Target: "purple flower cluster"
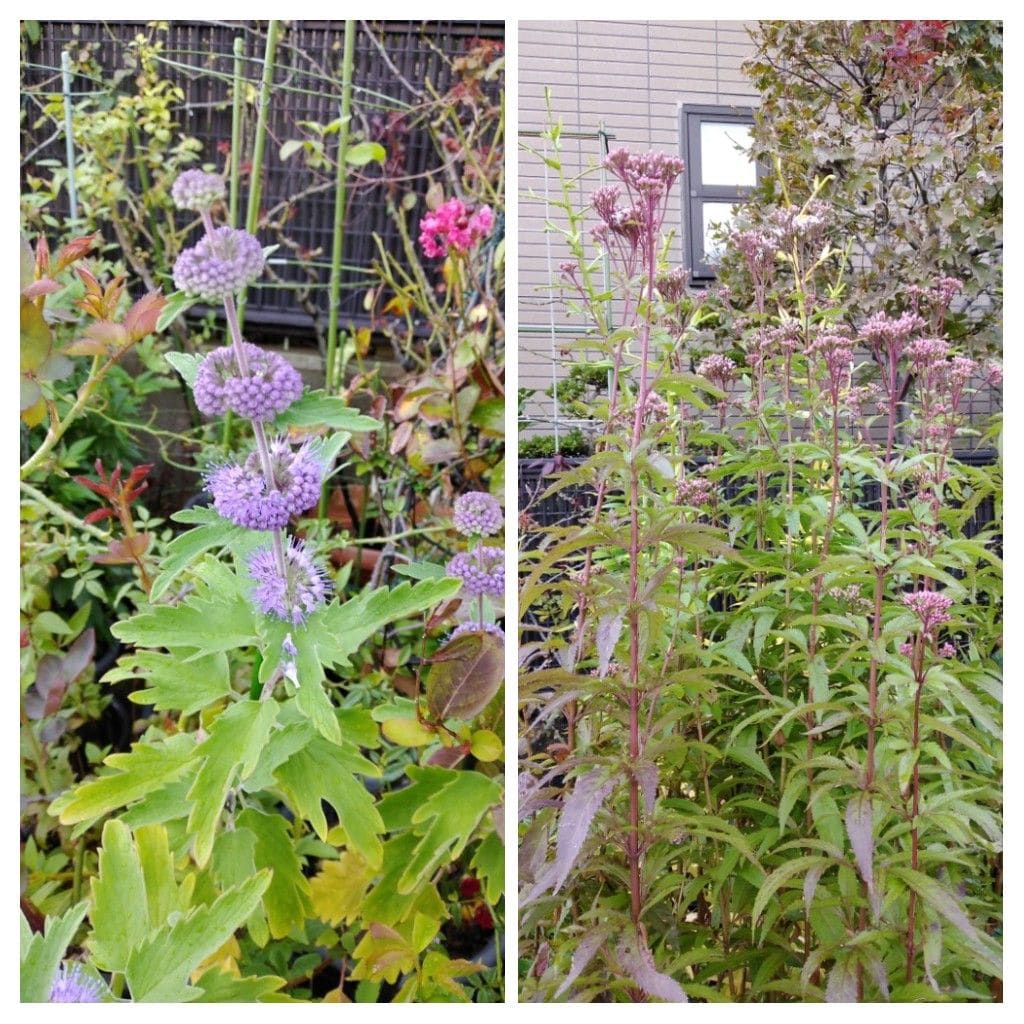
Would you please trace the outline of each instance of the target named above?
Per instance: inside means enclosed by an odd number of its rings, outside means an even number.
[[[225,464],[214,469],[207,478],[207,485],[213,495],[215,508],[223,517],[240,526],[260,531],[284,528],[291,518],[309,509],[319,498],[322,475],[321,466],[306,445],[294,451],[285,439],[278,438],[269,445],[269,480],[258,452],[254,452],[241,464]]]
[[[678,480],[676,487],[676,503],[698,508],[714,505],[716,497],[714,487],[711,481],[703,477],[697,476],[689,476]]]
[[[917,615],[921,622],[924,635],[930,635],[936,627],[950,620],[949,612],[953,602],[948,595],[935,591],[920,591],[904,594],[902,598],[903,604]]]
[[[459,496],[454,503],[452,520],[455,527],[459,532],[467,536],[490,536],[499,533],[503,524],[503,513],[499,502],[487,492],[473,491]]]
[[[874,313],[860,328],[860,337],[864,339],[870,347],[876,350],[883,350],[895,348],[897,357],[902,353],[903,347],[911,336],[917,333],[926,326],[925,320],[915,313],[907,311],[898,317],[892,317],[884,312]]]
[[[481,545],[470,551],[459,552],[447,563],[446,574],[461,581],[463,595],[469,598],[487,596],[497,601],[503,600],[504,592],[504,550],[499,547]]]
[[[611,152],[604,160],[604,166],[630,189],[640,194],[645,194],[653,198],[659,198],[665,195],[684,169],[684,162],[678,157],[662,152],[652,151],[640,154],[631,153],[627,148],[620,148]]]
[[[686,293],[686,286],[690,272],[683,268],[674,268],[673,270],[659,274],[656,280],[656,287],[663,300],[671,305],[680,302]]]
[[[454,640],[459,637],[468,633],[472,633],[483,632],[491,635],[503,642],[505,637],[505,633],[501,627],[495,624],[482,622],[468,621],[457,626],[450,635],[449,640]]]
[[[919,372],[946,359],[949,354],[949,345],[945,340],[938,338],[918,338],[908,344],[903,352],[915,369]]]
[[[249,563],[249,576],[256,585],[252,594],[253,601],[264,614],[274,616],[298,626],[326,601],[329,585],[326,575],[314,562],[304,543],[293,539],[284,550],[284,574],[280,568],[273,548],[261,549],[252,556]],[[294,660],[296,648],[289,638],[290,648],[288,656]]]
[[[239,370],[233,349],[225,346],[208,355],[199,366],[193,387],[196,404],[200,411],[208,416],[222,415],[229,409],[239,416],[258,421],[270,420],[300,398],[304,389],[300,373],[279,353],[265,351],[250,343],[242,343],[248,370],[243,374]]]
[[[69,965],[61,964],[51,986],[48,1003],[101,1003],[104,990],[100,982],[86,974],[78,963]]]
[[[176,261],[173,270],[174,287],[195,297],[209,301],[222,300],[236,293],[261,276],[264,266],[264,253],[257,238],[245,231],[223,226],[214,229],[212,235],[208,234],[193,247],[182,252]]]
[[[718,385],[723,391],[735,377],[736,365],[731,358],[718,354],[711,354],[702,359],[696,368],[697,374]]]
[[[225,183],[222,176],[197,169],[184,171],[175,181],[171,191],[173,201],[179,209],[200,212],[209,210],[225,196]]]

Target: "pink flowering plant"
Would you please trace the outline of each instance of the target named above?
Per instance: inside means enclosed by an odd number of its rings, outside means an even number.
[[[727,273],[708,291],[688,288],[683,272],[665,265],[664,212],[682,167],[674,156],[615,151],[604,162],[615,184],[596,190],[589,211],[578,210],[565,190],[563,235],[573,259],[562,267],[561,292],[568,307],[586,313],[591,328],[581,345],[607,359],[614,377],[595,454],[577,468],[556,474],[541,501],[586,483],[594,500],[580,522],[536,530],[521,557],[520,949],[522,998],[618,1001],[991,1001],[1001,995],[1001,653],[1000,468],[969,455],[998,445],[999,426],[972,413],[972,402],[1002,380],[998,364],[962,350],[961,303],[972,282],[946,272],[868,305],[848,302],[850,281],[864,273],[830,200],[832,179],[819,177],[797,196],[776,165],[770,203],[762,202],[725,232]],[[612,262],[618,320],[613,327],[594,255],[604,250]]]
[[[169,354],[205,418],[234,417],[239,448],[209,453],[203,480],[210,502],[173,514],[186,529],[170,541],[158,562],[137,563],[145,595],[136,613],[111,627],[126,651],[102,681],[137,683],[129,699],[149,710],[136,743],[107,757],[99,770],[48,794],[48,813],[76,858],[72,883],[23,902],[22,1000],[58,1002],[284,1001],[317,998],[366,1001],[469,1000],[477,977],[498,965],[503,869],[500,756],[504,578],[500,544],[503,510],[489,492],[472,490],[455,499],[451,522],[438,527],[452,545],[451,557],[433,562],[398,558],[399,583],[389,588],[378,571],[361,590],[346,585],[352,566],[337,572],[336,547],[315,512],[340,456],[383,426],[337,397],[309,390],[287,359],[242,337],[237,297],[263,273],[265,252],[255,235],[217,222],[226,188],[221,176],[196,168],[180,175],[171,189],[178,208],[196,214],[204,234],[174,262],[174,292],[159,327],[195,300],[222,305],[226,342],[204,355]],[[120,516],[149,467],[138,467],[118,491],[121,470],[89,488],[111,503],[101,514]],[[389,634],[390,670],[366,681],[360,647]],[[400,640],[413,627],[416,644]]]

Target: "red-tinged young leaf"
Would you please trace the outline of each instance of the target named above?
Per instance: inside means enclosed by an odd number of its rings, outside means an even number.
[[[104,520],[115,517],[116,513],[110,507],[102,507],[89,513],[83,518],[83,522],[91,525]]]
[[[135,303],[129,310],[124,319],[123,325],[132,342],[139,341],[155,331],[157,323],[166,304],[166,300],[159,291],[149,292]]]
[[[95,245],[99,236],[94,234],[73,239],[60,249],[55,260],[54,273],[58,273],[90,253]],[[40,238],[40,243],[45,245],[45,239]]]
[[[40,278],[47,276],[50,270],[50,250],[46,237],[42,235],[38,238],[35,253],[35,266],[36,276]],[[63,268],[57,267],[58,271]]]
[[[468,744],[449,747],[440,747],[429,756],[425,763],[428,765],[446,768],[453,768],[457,765],[471,752]]]
[[[22,290],[21,295],[23,298],[31,300],[44,295],[51,294],[59,290],[61,286],[58,282],[48,278],[44,278],[32,283]]]
[[[134,564],[146,553],[152,536],[147,533],[139,533],[132,537],[116,538],[110,542],[106,553],[94,555],[92,561],[101,564]]]

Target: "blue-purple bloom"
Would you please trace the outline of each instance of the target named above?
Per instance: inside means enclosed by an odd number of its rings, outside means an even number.
[[[69,967],[66,963],[60,966],[52,984],[48,1001],[52,1003],[100,1003],[105,990],[99,981],[87,975],[78,963],[73,963]]]
[[[461,624],[454,629],[449,637],[449,641],[454,640],[459,637],[468,633],[484,632],[496,637],[498,640],[503,642],[505,638],[504,630],[496,624],[470,621]]]
[[[499,602],[504,596],[504,550],[499,547],[481,545],[471,551],[461,552],[455,555],[449,562],[446,568],[447,576],[459,579],[462,583],[462,594],[467,597],[488,596]]]
[[[308,616],[325,603],[329,587],[329,582],[324,571],[315,564],[304,543],[293,539],[284,550],[285,573],[282,578],[272,546],[259,550],[249,560],[249,577],[257,584],[252,593],[252,600],[260,611],[296,625],[302,624]],[[296,651],[291,643],[291,653]]]
[[[175,287],[195,297],[209,301],[221,300],[238,292],[260,276],[264,267],[264,255],[259,240],[244,230],[221,226],[200,240],[194,247],[184,250],[175,262],[173,273]]]
[[[455,527],[460,533],[469,536],[489,536],[497,533],[501,530],[503,522],[502,508],[496,498],[486,492],[473,490],[455,499],[452,520]]]
[[[266,351],[246,341],[243,345],[248,372],[242,375],[232,346],[223,346],[208,355],[199,366],[193,386],[196,405],[206,416],[221,416],[229,409],[239,416],[258,421],[270,420],[302,396],[303,384],[299,373],[281,354]]]
[[[294,451],[285,439],[278,438],[271,442],[269,452],[273,486],[268,486],[258,454],[254,452],[241,464],[224,464],[215,469],[207,476],[207,485],[213,496],[215,508],[219,514],[237,525],[256,530],[270,530],[283,528],[291,518],[306,511],[319,500],[322,475],[321,465],[306,445]]]
[[[172,186],[171,192],[174,203],[180,209],[200,212],[209,209],[225,196],[225,183],[222,176],[197,169],[190,169],[179,175]]]

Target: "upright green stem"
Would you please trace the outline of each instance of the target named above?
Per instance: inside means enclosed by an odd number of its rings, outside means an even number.
[[[241,132],[242,118],[244,37],[238,36],[234,41],[233,85],[232,100],[232,136],[230,156],[229,211],[229,221],[232,228],[237,226],[239,195],[241,152]]]

